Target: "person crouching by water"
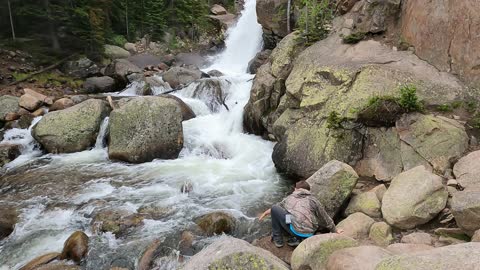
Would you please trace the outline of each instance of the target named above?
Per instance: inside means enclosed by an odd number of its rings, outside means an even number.
[[[271,215],[272,229],[272,239],[276,247],[280,248],[284,246],[283,233],[287,232],[290,236],[287,242],[287,245],[294,247],[300,244],[301,240],[313,236],[319,230],[327,229],[333,233],[343,233],[343,230],[337,230],[331,217],[328,215],[323,206],[310,192],[310,185],[305,181],[301,181],[296,183],[294,192],[279,203],[274,205],[259,216],[259,221],[262,221],[266,216]]]

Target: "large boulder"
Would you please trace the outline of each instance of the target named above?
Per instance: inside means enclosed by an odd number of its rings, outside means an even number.
[[[113,60],[118,59],[128,58],[130,55],[130,53],[126,50],[120,47],[114,45],[110,45],[106,44],[108,45],[104,45],[104,54],[109,58]]]
[[[459,191],[454,193],[452,198],[451,205],[451,211],[453,215],[458,226],[471,236],[476,230],[480,229],[480,189],[466,189],[463,191]]]
[[[119,59],[115,60],[106,67],[105,71],[105,75],[114,78],[117,83],[118,83],[118,87],[121,88],[125,86],[128,82],[128,80],[127,76],[131,74],[137,73],[141,73],[142,71],[140,68],[126,59]]]
[[[81,93],[88,94],[101,93],[118,91],[117,84],[114,79],[108,76],[103,76],[101,77],[91,77],[86,79],[83,85],[83,89],[82,89]]]
[[[68,239],[65,241],[63,249],[59,259],[62,260],[68,259],[78,263],[87,255],[88,249],[89,238],[83,231],[77,231],[71,234]]]
[[[358,212],[349,216],[343,220],[336,226],[338,230],[343,230],[345,236],[351,237],[359,240],[368,238],[372,226],[376,221],[365,214]]]
[[[236,221],[234,217],[227,213],[223,212],[214,212],[205,215],[199,218],[196,223],[207,235],[211,235],[224,233],[228,234],[233,232],[235,228]]]
[[[72,61],[68,61],[64,64],[61,66],[61,70],[66,74],[73,77],[82,78],[86,78],[93,75],[100,73],[100,68],[92,61],[86,57],[82,57],[80,58]]]
[[[391,226],[384,222],[376,222],[370,227],[369,238],[371,240],[377,245],[382,246],[387,246],[393,242],[394,240],[392,233],[392,229]]]
[[[50,153],[71,153],[85,150],[94,145],[101,123],[110,111],[108,104],[103,101],[95,99],[91,99],[66,109],[48,113],[36,124],[32,131],[33,137]]]
[[[269,57],[272,52],[271,50],[264,50],[262,51],[257,53],[255,57],[251,60],[250,61],[248,65],[248,72],[252,74],[256,74],[256,73],[260,66],[261,66],[267,61]]]
[[[358,246],[358,242],[349,237],[338,234],[325,234],[321,235],[318,235],[308,238],[301,242],[299,246],[294,251],[291,258],[291,266],[292,270],[301,270],[305,269],[318,270],[326,270],[327,263],[329,258],[335,251]]]
[[[391,225],[401,229],[411,229],[418,225],[425,224],[437,215],[440,211],[444,209],[446,205],[448,194],[442,183],[442,178],[432,173],[422,166],[419,166],[400,174],[392,180],[391,184],[384,196],[382,202],[382,213],[385,220]]]
[[[377,218],[381,216],[381,204],[375,192],[371,191],[366,192],[356,195],[354,195],[350,201],[346,210],[345,211],[345,215],[350,215],[356,212],[361,212],[371,217]]]
[[[19,98],[17,97],[5,95],[4,96],[0,96],[0,122],[1,122],[5,121],[5,117],[10,113],[12,112],[16,112],[20,109],[19,104]]]
[[[225,102],[227,95],[225,90],[231,85],[228,81],[215,78],[207,78],[205,79],[201,79],[195,87],[191,95],[192,97],[200,100],[204,102],[212,112],[218,112],[223,108],[227,108]]]
[[[480,151],[475,151],[462,158],[454,165],[453,172],[456,177],[456,179],[461,186],[466,189],[480,189],[480,165],[479,167],[480,161]]]
[[[254,270],[261,269],[284,270],[290,269],[286,264],[269,252],[260,248],[251,245],[245,241],[231,237],[225,236],[220,238],[204,249],[192,257],[181,269],[186,270],[228,269],[235,269]]]
[[[108,152],[111,159],[121,160],[136,163],[146,162],[157,158],[164,159],[172,159],[177,158],[183,146],[182,112],[176,101],[172,99],[160,97],[137,97],[126,100],[120,108],[113,111],[110,117],[109,128],[109,147]]]
[[[359,247],[355,247],[342,249],[334,252],[328,259],[327,265],[326,269],[331,270],[374,270],[377,264],[384,259],[394,255],[390,252],[380,247],[372,246],[361,246]]]
[[[429,270],[433,269],[438,270],[465,269],[478,269],[479,263],[478,259],[480,255],[480,243],[467,243],[463,244],[458,244],[409,254],[393,256],[385,259],[377,265],[376,270],[389,270],[393,269],[404,270],[408,270],[412,269],[419,270]]]
[[[171,87],[175,89],[183,85],[184,86],[190,83],[200,79],[202,77],[202,73],[200,70],[194,69],[189,69],[181,67],[173,67],[167,71],[163,73],[163,80],[168,83]]]
[[[439,2],[435,1],[423,1],[407,0],[402,4],[403,8],[401,16],[401,33],[404,41],[415,47],[415,53],[421,58],[436,66],[439,70],[444,71],[451,72],[458,75],[468,83],[475,87],[480,87],[480,70],[477,56],[480,54],[480,37],[477,35],[472,35],[471,31],[480,24],[480,14],[477,12],[480,8],[480,2],[473,0],[462,1],[448,0]]]
[[[332,160],[321,168],[310,177],[307,180],[311,188],[312,193],[323,205],[328,214],[332,217],[338,212],[340,208],[349,197],[358,180],[358,176],[352,167],[339,161]]]
[[[363,127],[365,123],[358,118],[374,96],[387,96],[400,97],[400,89],[403,84],[415,85],[417,98],[429,108],[462,100],[468,100],[476,92],[468,90],[454,75],[439,71],[410,52],[404,51],[394,51],[390,47],[373,40],[363,41],[355,45],[343,44],[339,34],[333,35],[305,49],[294,61],[292,69],[282,69],[288,75],[285,82],[273,75],[267,63],[258,70],[244,118],[245,124],[248,131],[275,138],[278,142],[274,152],[275,163],[281,170],[293,175],[306,177],[331,159],[336,159],[353,165],[363,158],[363,144],[366,131]],[[448,150],[449,142],[443,142],[429,152],[421,152],[422,159],[433,158],[430,154],[439,151],[445,151],[433,165],[443,170],[446,159],[456,157],[465,144],[462,129],[446,120],[432,121],[430,116],[410,124],[415,127],[428,124],[424,131],[433,126],[438,126],[443,130],[451,130],[457,142]],[[427,145],[448,132],[435,132],[431,138],[426,133]],[[388,162],[398,162],[398,157],[388,157]],[[393,175],[384,173],[386,179]],[[400,167],[395,163],[397,173]]]

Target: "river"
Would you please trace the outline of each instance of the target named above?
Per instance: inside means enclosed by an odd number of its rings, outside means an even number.
[[[260,224],[254,218],[262,210],[280,199],[286,191],[285,181],[277,173],[271,158],[273,143],[243,132],[242,121],[243,109],[249,98],[253,75],[246,73],[248,63],[261,48],[261,26],[256,22],[255,0],[246,0],[244,10],[236,25],[227,31],[226,49],[212,60],[213,64],[203,70],[218,69],[226,75],[219,78],[226,97],[225,103],[229,109],[222,106],[215,113],[207,106],[208,96],[192,97],[192,89],[198,82],[174,94],[192,107],[197,117],[183,123],[185,144],[177,160],[158,160],[136,165],[109,161],[104,137],[108,131],[108,117],[104,122],[95,147],[91,150],[70,154],[43,154],[28,130],[13,129],[7,132],[4,140],[22,144],[24,148],[20,157],[6,166],[0,181],[0,207],[15,207],[21,215],[13,233],[7,238],[0,241],[0,269],[17,269],[36,256],[55,251],[60,252],[64,242],[73,231],[82,230],[90,237],[90,247],[86,261],[81,267],[88,269],[108,269],[112,265],[134,268],[144,249],[155,239],[160,239],[168,252],[162,260],[158,260],[155,269],[175,269],[178,265],[177,258],[181,255],[177,249],[180,233],[185,230],[195,231],[195,219],[204,214],[220,210],[227,212],[236,217],[237,223],[233,236],[250,240],[268,231],[268,224]],[[135,227],[122,237],[116,237],[110,233],[95,232],[92,228],[92,220],[95,213],[102,209],[121,209],[135,213],[141,207],[146,206],[168,209],[169,215],[160,219],[145,219],[142,226]],[[193,246],[199,249],[216,238],[198,235]],[[194,190],[187,195],[179,190],[184,183],[191,183]]]

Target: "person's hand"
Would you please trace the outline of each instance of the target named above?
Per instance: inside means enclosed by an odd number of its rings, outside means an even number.
[[[337,232],[335,233],[340,234],[344,233],[344,230],[342,229],[337,229]]]
[[[268,215],[270,215],[271,211],[271,209],[269,209],[267,210],[261,214],[258,218],[259,218],[259,221],[261,221]]]

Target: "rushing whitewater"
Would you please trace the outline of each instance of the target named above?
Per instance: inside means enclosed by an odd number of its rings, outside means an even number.
[[[285,190],[271,160],[273,144],[258,137],[243,133],[242,123],[243,109],[248,100],[253,76],[246,73],[248,63],[261,47],[261,28],[256,21],[255,0],[246,0],[244,10],[235,27],[229,30],[225,50],[208,69],[217,69],[225,74],[220,80],[226,105],[213,112],[208,105],[208,90],[194,96],[194,90],[201,82],[195,83],[174,94],[186,102],[196,112],[196,118],[183,122],[184,136],[184,147],[177,160],[159,160],[137,165],[109,161],[104,138],[108,132],[108,117],[102,124],[95,147],[90,150],[71,154],[41,156],[38,146],[30,134],[30,130],[16,130],[6,136],[5,140],[14,141],[25,146],[20,159],[8,164],[8,171],[0,183],[0,206],[11,206],[19,210],[19,220],[12,235],[0,242],[0,269],[17,269],[30,260],[44,253],[61,251],[64,242],[72,232],[79,230],[86,232],[90,239],[90,246],[85,269],[107,269],[111,266],[121,266],[133,269],[143,250],[155,239],[160,239],[167,251],[156,263],[157,269],[173,269],[178,266],[178,256],[187,257],[192,254],[181,254],[178,250],[178,239],[181,231],[195,229],[195,219],[204,214],[220,210],[228,212],[237,218],[238,223],[233,234],[238,237],[250,239],[260,234],[264,227],[255,220],[256,214],[280,198]],[[120,209],[136,213],[140,207],[155,207],[168,210],[168,216],[157,220],[145,219],[142,226],[132,228],[125,236],[117,238],[110,233],[95,232],[92,228],[92,222],[96,212],[103,209]],[[197,234],[193,247],[196,252],[214,239]],[[181,193],[181,185],[187,182],[192,184],[194,190],[188,194]]]

